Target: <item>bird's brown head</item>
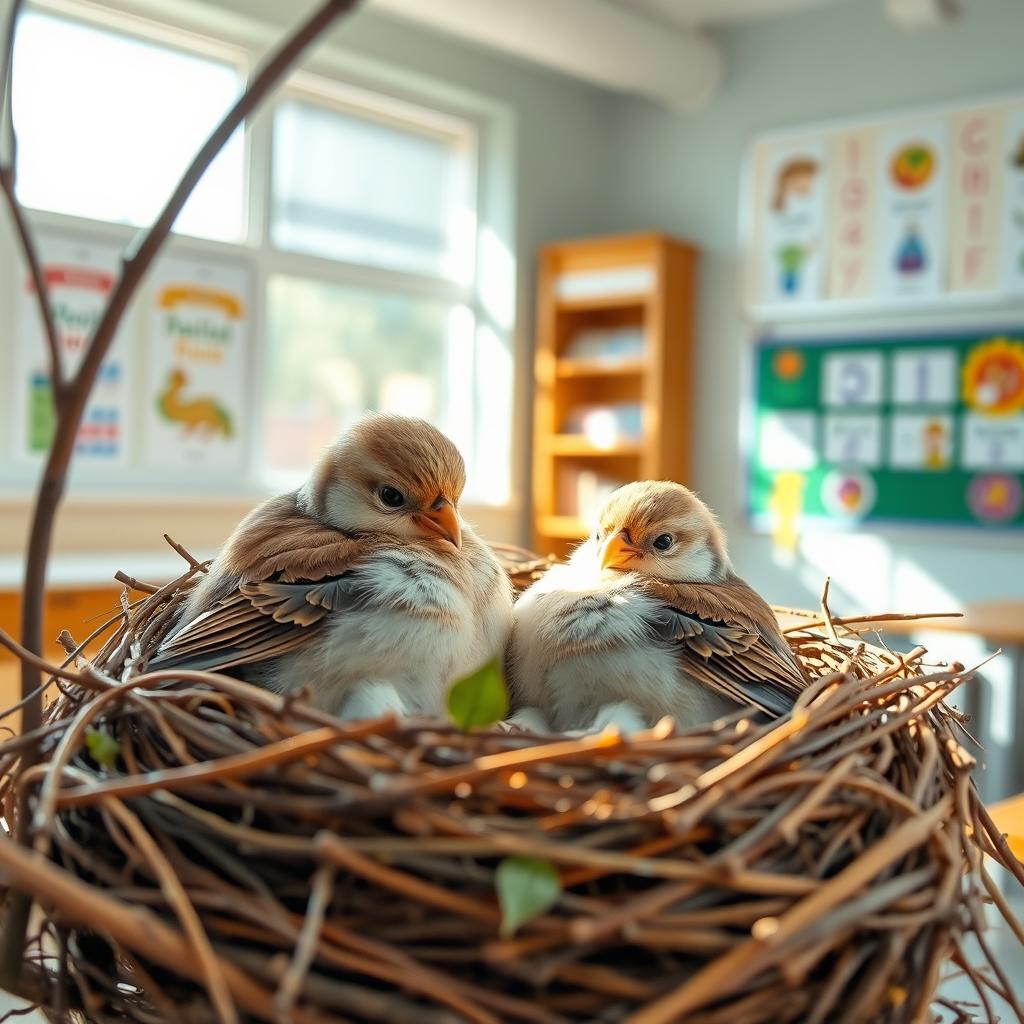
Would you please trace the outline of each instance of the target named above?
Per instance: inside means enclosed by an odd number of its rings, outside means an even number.
[[[462,536],[458,505],[465,483],[464,459],[450,439],[426,421],[390,414],[378,414],[362,419],[326,449],[308,482],[300,491],[300,500],[308,513],[338,529],[354,533],[377,532],[461,547]]]
[[[587,543],[605,571],[635,572],[649,578],[670,582],[714,583],[723,581],[731,568],[722,531],[709,508],[692,492],[680,484],[664,481],[645,481],[626,485],[615,491],[600,511],[596,533]]]

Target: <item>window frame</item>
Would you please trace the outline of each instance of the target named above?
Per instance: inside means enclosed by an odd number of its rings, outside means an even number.
[[[253,420],[261,420],[266,406],[265,376],[268,285],[271,277],[278,275],[438,299],[471,310],[475,323],[474,364],[482,326],[486,326],[515,359],[515,312],[517,303],[514,194],[515,117],[508,105],[457,86],[355,55],[327,44],[301,69],[294,71],[244,130],[243,237],[236,243],[172,233],[163,251],[169,256],[226,262],[245,267],[251,286],[250,340],[253,344],[246,384]],[[276,247],[270,239],[274,115],[283,103],[296,99],[393,121],[414,130],[466,137],[475,147],[471,176],[475,214],[472,273],[468,282],[342,261]],[[226,12],[204,12],[200,22],[158,0],[29,0],[26,8],[231,64],[247,79],[278,32]],[[75,498],[107,500],[121,493],[143,503],[181,503],[269,494],[273,486],[261,463],[261,430],[245,431],[242,468],[225,483],[223,472],[195,477],[182,492],[183,479],[141,465],[137,425],[141,402],[134,395],[128,467],[124,471],[78,466],[75,475]],[[142,228],[32,208],[26,210],[34,229],[126,246]],[[35,481],[38,467],[8,459],[0,474],[0,495],[26,495]],[[137,352],[142,352],[150,289],[145,284],[124,322]],[[508,495],[519,494],[518,432],[510,428]],[[491,501],[484,495],[467,493],[465,505],[494,511],[520,509],[518,499]],[[468,460],[479,464],[481,392],[474,373],[473,404],[474,444]],[[505,266],[494,268],[481,239],[487,231],[503,240]],[[485,296],[481,278],[488,272],[498,279],[503,297],[495,309]],[[516,362],[508,400],[513,413],[520,408]],[[0,425],[0,451],[10,451],[10,424]],[[5,293],[13,309],[14,290]]]

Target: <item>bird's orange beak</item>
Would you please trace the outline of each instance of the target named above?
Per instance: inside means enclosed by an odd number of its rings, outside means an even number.
[[[430,511],[423,513],[415,514],[414,519],[422,535],[430,539],[435,539],[439,537],[450,542],[457,548],[461,548],[461,530],[457,512],[453,505],[445,499],[440,499]]]
[[[643,554],[642,550],[633,545],[626,530],[622,530],[607,540],[601,554],[601,564],[603,569],[622,569],[627,568],[630,562]]]

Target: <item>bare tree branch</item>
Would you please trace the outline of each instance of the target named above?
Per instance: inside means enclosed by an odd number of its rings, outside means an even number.
[[[359,0],[327,0],[267,59],[193,159],[155,223],[129,248],[119,277],[74,378],[67,382],[58,410],[57,428],[36,493],[28,544],[23,590],[22,645],[37,655],[41,654],[45,580],[55,520],[64,495],[67,475],[84,409],[97,375],[129,303],[198,182],[234,132],[252,114],[304,52],[336,18],[355,7]],[[0,938],[0,983],[9,988],[15,984],[21,968],[31,897],[27,892],[10,889],[4,932]],[[41,723],[42,697],[35,694],[42,681],[38,665],[23,660],[21,674],[22,699],[26,701],[23,716],[23,732],[33,732]],[[28,816],[23,808],[17,819],[16,838],[22,845],[28,841]],[[14,23],[12,19],[4,59],[4,82],[9,81]],[[35,745],[22,753],[19,772],[33,766],[39,755]],[[4,190],[14,209],[18,206],[13,187]],[[22,0],[15,0],[14,15]],[[5,89],[8,106],[11,90]]]
[[[15,194],[17,153],[17,142],[13,114],[13,65],[16,24],[24,0],[12,0],[4,41],[2,69],[0,73],[0,188],[7,202],[23,257],[33,283],[49,356],[52,393],[54,405],[59,415],[64,396],[65,386],[58,336],[49,301],[49,295],[37,249],[24,214]],[[6,147],[3,137],[6,133]]]

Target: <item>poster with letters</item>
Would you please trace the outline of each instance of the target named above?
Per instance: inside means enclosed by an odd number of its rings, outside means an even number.
[[[845,313],[934,308],[944,298],[990,299],[1001,304],[1024,293],[1024,96],[1009,96],[905,113],[885,115],[774,133],[754,141],[744,193],[748,307],[758,320],[785,322],[792,313],[820,316],[834,305]]]
[[[842,133],[832,141],[831,193],[828,217],[832,226],[829,253],[828,297],[835,299],[860,299],[870,296],[874,285],[876,241],[876,199],[878,191],[875,175],[875,143],[873,132],[862,130]]]
[[[114,247],[47,233],[38,236],[37,243],[66,378],[78,371],[87,344],[98,322],[119,271],[120,252]],[[15,453],[20,461],[39,461],[50,446],[57,423],[52,400],[49,361],[34,285],[28,272],[23,267],[17,283],[16,304],[15,388],[11,407]],[[131,383],[130,376],[131,350],[122,327],[101,366],[76,439],[75,463],[85,466],[122,466],[126,461],[126,439],[129,428]]]
[[[149,312],[145,401],[145,461],[148,466],[181,469],[235,470],[242,465],[244,454],[242,435],[246,406],[250,304],[248,276],[244,269],[227,264],[170,257],[162,259],[154,271]]]

